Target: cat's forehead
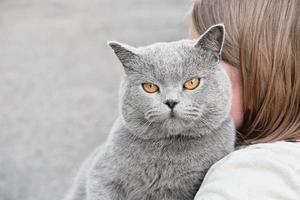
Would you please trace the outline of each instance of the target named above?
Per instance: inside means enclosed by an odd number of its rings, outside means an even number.
[[[167,43],[158,43],[145,47],[140,48],[139,50],[144,62],[144,67],[145,69],[141,72],[145,72],[152,76],[160,81],[166,81],[164,82],[172,81],[176,81],[180,80],[186,76],[190,74],[194,74],[200,70],[195,67],[198,65],[199,59],[196,50],[195,50],[191,41],[182,40],[182,41],[173,42]]]
[[[138,48],[138,49],[142,54],[150,56],[167,56],[171,58],[175,58],[182,54],[186,53],[194,49],[193,45],[194,43],[190,40],[179,40],[181,41],[169,42],[165,42],[155,43],[151,45],[143,47]]]

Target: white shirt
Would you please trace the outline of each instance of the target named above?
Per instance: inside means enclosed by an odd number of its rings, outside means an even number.
[[[230,154],[212,166],[206,175],[202,184],[194,199],[195,200],[300,200],[300,143],[286,142],[280,142],[252,145],[234,152]]]

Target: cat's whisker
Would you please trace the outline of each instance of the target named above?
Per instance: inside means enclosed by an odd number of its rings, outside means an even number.
[[[159,112],[156,110],[151,110],[145,113],[145,118],[148,120],[152,120],[150,119],[154,117],[159,115],[157,113]]]
[[[203,118],[200,120],[199,120],[208,130],[212,132],[219,137],[225,138],[224,137],[222,134],[217,134],[217,132],[211,128],[205,123]],[[221,146],[226,148],[227,145],[222,141],[224,141],[222,138]],[[201,129],[199,127],[197,128],[198,127],[194,128],[194,131],[200,131],[197,129]],[[192,123],[196,126],[197,126],[194,122]],[[219,142],[218,144],[220,144]]]
[[[145,115],[150,114],[154,112],[158,112],[157,109],[157,107],[154,107],[152,108],[145,113]]]
[[[220,137],[224,138],[225,136],[221,134],[218,134],[218,132],[210,127],[207,123],[208,123],[207,120],[208,119],[201,118],[199,121],[209,130],[217,136]],[[228,146],[224,143],[224,139],[222,139],[222,141],[221,145],[224,147]],[[230,126],[226,124],[225,127],[227,127],[231,129],[233,127],[230,127]]]
[[[200,115],[199,113],[191,112],[183,112],[184,116],[185,116],[192,119],[197,119],[201,116]]]
[[[241,137],[241,138],[246,144],[247,145],[252,145],[249,143],[247,143],[245,138],[244,134],[235,129],[235,133],[240,137]],[[225,125],[225,126],[230,128],[232,128],[228,126],[230,125],[226,124]],[[209,128],[209,127],[207,124],[206,126]],[[204,120],[205,122],[205,119],[201,119]]]
[[[143,125],[143,129],[141,130],[141,134],[145,134],[149,127],[151,126],[152,122],[150,121],[145,121],[147,122]]]
[[[131,104],[127,104],[128,107],[132,108],[132,110],[130,110],[130,112],[128,112],[129,110],[128,109],[126,114],[128,115],[131,115],[132,113],[137,112],[141,114],[143,113],[138,109],[139,108]]]
[[[186,111],[191,112],[199,112],[199,110],[194,108],[195,109],[185,109]]]
[[[201,106],[195,103],[196,104],[187,105],[186,108],[189,109],[193,109],[200,110],[201,108]]]
[[[183,113],[190,114],[198,114],[199,116],[200,112],[197,112],[185,110],[184,112],[183,110]]]
[[[147,127],[148,125],[147,126],[148,121],[147,121],[142,124],[135,124],[134,130],[135,129],[137,131],[139,131],[139,134],[143,134],[145,133],[145,129],[149,128]],[[132,136],[134,140],[136,140],[140,139],[138,136],[138,134],[133,134],[130,136]]]

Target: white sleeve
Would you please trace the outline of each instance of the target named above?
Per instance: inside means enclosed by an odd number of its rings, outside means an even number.
[[[284,161],[285,160],[268,149],[260,149],[244,148],[246,149],[239,150],[232,153],[212,166],[208,172],[201,186],[194,199],[195,200],[300,200],[300,171],[294,169]]]

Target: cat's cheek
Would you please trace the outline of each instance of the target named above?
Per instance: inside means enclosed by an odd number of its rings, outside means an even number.
[[[139,88],[139,96],[136,98],[140,98],[137,100],[140,102],[146,103],[150,103],[151,105],[149,105],[150,107],[153,104],[158,104],[160,100],[160,96],[159,92],[151,93],[146,92],[142,87],[140,90]]]

